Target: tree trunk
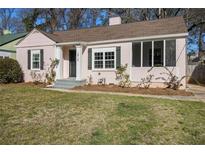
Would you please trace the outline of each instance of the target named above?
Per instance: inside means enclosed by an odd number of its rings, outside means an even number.
[[[200,26],[199,31],[198,44],[198,48],[200,53],[202,50],[202,26]]]

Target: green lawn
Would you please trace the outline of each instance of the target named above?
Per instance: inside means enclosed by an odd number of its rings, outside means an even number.
[[[67,93],[44,90],[39,88],[21,84],[15,85],[0,85],[0,144],[205,144],[205,103],[199,102],[190,102],[136,97],[117,96],[96,94],[85,94]]]

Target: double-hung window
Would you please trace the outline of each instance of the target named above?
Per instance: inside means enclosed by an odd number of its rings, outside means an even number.
[[[111,68],[111,69],[115,67],[115,52],[113,51],[109,52],[105,52],[105,68]]]
[[[31,53],[31,66],[32,70],[40,70],[40,50],[32,50]]]
[[[94,63],[93,61],[93,66],[94,70],[101,70],[106,69],[104,70],[111,69],[115,69],[116,67],[116,48],[95,48],[97,49],[93,49],[93,57],[94,57],[93,59]]]
[[[102,69],[103,67],[103,52],[95,52],[94,55],[94,68],[97,69]]]

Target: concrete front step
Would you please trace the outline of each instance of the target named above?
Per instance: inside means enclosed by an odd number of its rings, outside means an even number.
[[[71,89],[77,86],[75,85],[71,86],[63,85],[54,85],[53,88],[67,89]]]
[[[78,81],[76,80],[56,80],[57,83],[84,83],[86,81],[84,80]]]
[[[57,82],[55,82],[53,87],[56,88],[70,89],[76,87],[76,86],[80,86],[85,85],[86,81],[86,80],[77,81],[75,78],[70,78],[66,79],[59,79],[55,81]]]

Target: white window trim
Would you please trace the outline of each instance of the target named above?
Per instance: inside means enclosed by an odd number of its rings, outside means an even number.
[[[141,41],[141,66],[139,67],[143,67],[143,41]]]
[[[167,66],[166,65],[166,41],[171,40],[175,40],[176,42],[176,39],[172,38],[174,39],[166,39],[160,40],[162,39],[158,40],[143,41],[139,41],[141,42],[141,65],[140,67],[142,68],[147,67],[145,68],[149,67],[152,68],[150,67],[154,67],[154,42],[157,41],[163,41],[163,66],[158,66],[158,68],[163,67]],[[152,66],[143,66],[143,43],[145,42],[151,42],[152,44]],[[130,65],[134,68],[140,68],[135,66],[134,66]],[[177,67],[175,66],[168,66],[171,67]],[[176,52],[178,50],[176,49],[175,49]],[[177,46],[175,47],[177,48]]]
[[[156,41],[152,41],[152,66],[150,67],[154,67],[154,42]]]
[[[167,66],[166,65],[166,40],[163,40],[163,67]]]
[[[41,66],[40,67],[41,63],[41,59],[40,50],[31,50],[31,70],[38,71],[39,71]],[[39,68],[33,68],[33,54],[39,54]]]
[[[92,57],[93,57],[92,60],[92,70],[95,71],[112,71],[116,70],[116,47],[109,47],[111,48],[107,47],[109,48],[93,48]],[[105,68],[105,52],[114,52],[114,68]],[[99,53],[97,52],[102,52],[103,54],[103,68],[95,68],[94,64],[95,60],[95,55],[94,57],[95,53]]]

